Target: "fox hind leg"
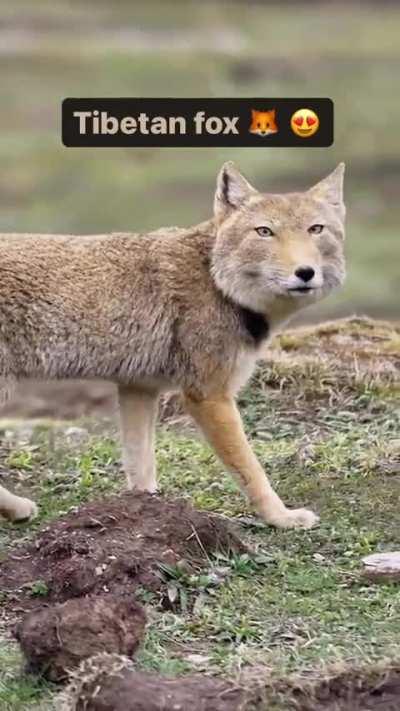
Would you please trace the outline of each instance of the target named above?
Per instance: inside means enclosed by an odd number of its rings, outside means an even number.
[[[157,490],[156,469],[154,451],[154,435],[158,406],[158,393],[140,389],[136,387],[119,385],[119,399],[123,465],[127,479],[128,488],[143,491],[155,492]]]

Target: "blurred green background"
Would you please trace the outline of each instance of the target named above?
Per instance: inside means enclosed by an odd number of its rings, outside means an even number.
[[[1,109],[0,114],[0,231],[89,232],[118,230],[137,231],[172,224],[194,224],[210,216],[215,177],[222,162],[231,158],[260,189],[275,191],[307,187],[343,160],[347,163],[346,194],[348,209],[348,280],[345,290],[307,314],[308,320],[356,312],[391,318],[399,317],[400,210],[399,101],[398,82],[400,71],[400,7],[395,3],[241,2],[148,0],[144,2],[91,0],[85,2],[70,0],[0,0]],[[335,101],[335,143],[332,148],[201,149],[68,149],[61,146],[60,131],[61,100],[68,96],[329,96]]]

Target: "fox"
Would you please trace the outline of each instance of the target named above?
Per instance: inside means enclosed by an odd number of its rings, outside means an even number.
[[[278,128],[276,120],[276,109],[265,111],[252,110],[252,119],[249,132],[263,136],[273,134],[278,132]]]
[[[254,188],[231,161],[223,164],[217,179],[213,216],[190,228],[169,227],[146,233],[118,233],[91,235],[6,234],[0,235],[0,375],[5,383],[24,378],[38,379],[103,378],[117,385],[123,468],[129,490],[157,492],[154,438],[159,396],[166,391],[180,392],[186,411],[191,415],[225,468],[234,476],[257,513],[267,524],[281,528],[310,528],[318,522],[318,515],[305,508],[288,508],[275,491],[247,439],[235,399],[264,354],[266,343],[291,317],[341,286],[345,277],[344,237],[343,164],[306,191],[280,194],[263,193]],[[0,486],[0,513],[12,521],[32,518],[39,512],[35,503]]]

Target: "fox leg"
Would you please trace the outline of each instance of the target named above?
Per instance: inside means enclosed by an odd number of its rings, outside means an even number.
[[[12,521],[26,520],[36,516],[38,510],[36,504],[28,498],[18,496],[13,494],[0,485],[0,516],[3,516]],[[16,383],[16,379],[10,367],[11,360],[7,348],[2,341],[0,344],[0,409],[6,404],[11,397],[15,388]]]
[[[29,499],[17,496],[13,494],[0,485],[0,514],[12,521],[25,520],[25,519],[34,518],[37,514],[37,507],[35,503]]]
[[[248,442],[243,429],[241,418],[234,399],[230,396],[225,394],[207,398],[200,401],[186,394],[185,402],[188,410],[200,427],[217,454],[229,471],[234,474],[242,488],[247,494],[252,504],[266,522],[277,527],[286,528],[296,527],[309,528],[318,521],[318,517],[312,512],[306,509],[288,509],[274,491]]]
[[[142,491],[155,492],[157,488],[156,471],[154,451],[154,434],[158,405],[158,393],[142,390],[129,386],[119,385],[119,399],[122,442],[122,459],[129,489],[135,488]]]

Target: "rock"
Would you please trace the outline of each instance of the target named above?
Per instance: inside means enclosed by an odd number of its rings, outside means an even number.
[[[27,662],[28,671],[42,674],[51,681],[64,681],[68,676],[70,671],[77,667],[81,661],[99,652],[117,653],[130,656],[135,652],[143,638],[145,625],[145,614],[143,609],[133,598],[105,595],[71,599],[64,603],[41,608],[27,613],[17,627],[15,633]]]
[[[363,558],[363,562],[365,567],[363,574],[370,579],[373,580],[385,582],[393,582],[400,581],[400,551],[395,551],[393,552],[378,553],[369,555]]]

